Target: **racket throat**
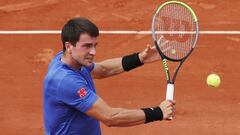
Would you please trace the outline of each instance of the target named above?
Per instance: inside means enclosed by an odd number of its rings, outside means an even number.
[[[167,86],[166,96],[166,100],[173,100],[174,94],[174,84],[172,83],[168,83]]]

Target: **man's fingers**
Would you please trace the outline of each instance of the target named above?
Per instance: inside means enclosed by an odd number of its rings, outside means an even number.
[[[176,104],[176,102],[171,101],[173,100],[168,100],[168,102],[166,104],[167,107],[172,106]]]
[[[168,101],[172,104],[175,105],[176,103],[176,101],[174,100],[166,100]]]
[[[160,105],[160,109],[161,108],[164,114],[164,119],[168,120],[172,120],[170,119],[173,118],[175,114],[175,107],[176,101],[174,100],[167,100],[163,101]]]
[[[146,52],[149,52],[151,48],[151,47],[148,43],[147,45]]]
[[[172,104],[175,105],[176,103],[176,101],[175,100],[171,100]]]

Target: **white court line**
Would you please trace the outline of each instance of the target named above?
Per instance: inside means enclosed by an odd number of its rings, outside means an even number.
[[[62,32],[59,30],[0,30],[0,35],[15,34],[59,34]],[[145,35],[150,34],[153,32],[151,31],[139,31],[117,30],[113,31],[115,30],[108,30],[110,31],[105,30],[101,30],[100,33],[103,34],[140,34]],[[199,31],[199,34],[211,34],[228,35],[239,35],[240,33],[240,31]]]

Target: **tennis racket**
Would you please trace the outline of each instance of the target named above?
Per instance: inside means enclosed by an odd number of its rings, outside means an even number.
[[[174,94],[174,83],[178,72],[180,68],[184,62],[192,52],[196,46],[197,41],[199,32],[198,27],[198,22],[197,17],[192,9],[186,4],[182,2],[178,1],[168,1],[160,6],[153,17],[152,24],[152,35],[156,49],[160,55],[166,73],[167,83],[166,100],[173,100]],[[167,61],[172,62],[178,62],[174,73],[172,79],[170,77],[169,67],[168,66]]]

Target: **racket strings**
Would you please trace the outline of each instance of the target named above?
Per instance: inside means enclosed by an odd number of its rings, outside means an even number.
[[[154,23],[155,35],[158,41],[157,41],[159,45],[160,49],[164,54],[166,56],[173,59],[180,59],[186,56],[192,48],[194,44],[194,42],[196,38],[196,24],[193,17],[191,12],[186,8],[185,7],[178,4],[169,4],[164,7],[156,14]]]

